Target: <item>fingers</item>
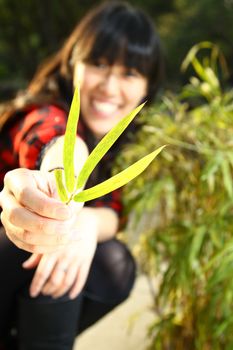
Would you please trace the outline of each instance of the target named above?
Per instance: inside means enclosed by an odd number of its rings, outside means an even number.
[[[75,239],[72,239],[72,228],[76,223],[77,211],[78,213],[82,206],[68,206],[57,200],[56,186],[54,175],[47,172],[29,170],[20,168],[22,169],[16,169],[7,173],[4,180],[4,189],[0,193],[0,205],[2,208],[2,221],[8,238],[19,248],[34,253],[49,253],[61,248],[65,245],[70,243]]]
[[[31,297],[35,297],[39,295],[41,292],[54,267],[57,258],[56,255],[50,254],[52,255],[43,256],[37,268],[31,283],[29,292],[30,292]]]
[[[72,223],[72,209],[50,196],[55,196],[55,182],[53,177],[51,181],[52,174],[44,173],[37,171],[32,171],[25,169],[16,169],[7,173],[4,180],[5,182],[4,190],[0,193],[0,203],[2,209],[1,219],[8,237],[18,248],[34,253],[48,253],[61,248],[64,244],[68,244],[71,240],[70,238],[71,234],[66,234],[72,231],[70,227]]]
[[[41,259],[37,268],[30,287],[30,295],[35,298],[40,293],[46,295],[50,295],[55,298],[60,296],[66,293],[71,287],[74,283],[78,271],[79,265],[78,259],[74,258],[73,254],[69,255],[64,249],[64,251],[48,254],[43,255]],[[36,259],[35,257],[31,257],[32,260]]]
[[[4,213],[2,211],[1,216],[1,221],[5,228],[5,232],[10,241],[11,241],[19,248],[29,252],[39,254],[50,253],[62,249],[66,245],[70,245],[73,241],[72,234],[60,234],[52,236],[50,235],[41,235],[41,233],[36,233],[24,230],[11,224],[5,217]]]
[[[54,269],[51,274],[49,279],[45,285],[42,291],[43,294],[48,295],[52,295],[53,297],[53,293],[57,291],[57,290],[62,284],[63,280],[68,268],[68,266],[66,267],[64,262],[62,263],[57,263],[54,268]]]
[[[43,259],[40,264],[36,272],[31,285],[30,292],[31,296],[36,296],[40,293],[51,296],[54,298],[60,297],[69,291],[70,298],[75,298],[79,294],[83,287],[86,281],[87,276],[89,271],[90,263],[86,261],[81,262],[78,258],[74,258],[69,260],[60,260],[54,261],[57,259],[53,257],[48,259]]]
[[[17,235],[22,235],[24,231],[25,230],[21,228],[14,225],[9,221],[8,221],[6,217],[5,212],[1,212],[1,223],[5,226],[3,227],[7,227],[6,234],[8,235],[17,237]]]
[[[27,251],[32,252],[35,247],[29,244],[26,244],[17,238],[17,235],[23,234],[24,230],[17,227],[13,225],[5,219],[4,213],[2,211],[1,216],[1,221],[5,228],[5,232],[10,241],[12,241],[18,248],[23,249]]]
[[[28,259],[23,262],[22,266],[26,269],[30,269],[34,268],[38,265],[40,260],[41,260],[42,256],[41,254],[37,254],[33,253]]]
[[[30,210],[22,206],[15,198],[12,194],[8,194],[1,199],[4,201],[4,209],[3,214],[5,218],[5,223],[9,222],[16,227],[29,231],[47,234],[49,235],[60,234],[64,233],[70,220],[59,221],[45,217],[39,216]]]
[[[14,225],[8,220],[5,217],[4,213],[2,211],[1,216],[2,225],[4,225],[6,234],[11,241],[19,248],[27,251],[33,253],[39,254],[52,252],[60,249],[64,247],[64,245],[70,245],[74,240],[74,238],[71,231],[69,234],[64,234],[58,233],[53,235],[49,234],[41,234],[41,232],[31,232],[18,227]],[[69,229],[66,228],[65,232],[69,232]]]
[[[83,264],[81,268],[79,269],[78,278],[76,278],[75,282],[69,293],[69,297],[72,299],[75,299],[79,293],[80,293],[83,288],[87,278],[89,272],[90,266],[90,264]]]
[[[18,203],[36,213],[42,216],[52,218],[59,220],[65,220],[69,218],[71,214],[70,208],[55,198],[55,192],[54,188],[55,180],[52,174],[43,173],[40,171],[33,171],[26,169],[20,168],[22,169],[16,169],[7,173],[4,179],[4,185],[6,189],[15,197]],[[3,203],[3,200],[0,201]]]
[[[79,273],[79,263],[77,259],[76,261],[72,261],[67,268],[65,268],[57,267],[57,271],[59,272],[59,275],[56,275],[52,276],[52,283],[48,284],[48,285],[45,291],[45,294],[50,294],[55,298],[57,298],[67,293],[75,282],[78,277]],[[44,294],[44,289],[43,292]]]
[[[46,295],[50,295],[55,298],[59,297],[68,292],[71,299],[75,298],[83,288],[87,278],[92,260],[96,249],[97,239],[95,232],[92,235],[82,234],[82,238],[77,242],[71,245],[67,245],[61,250],[51,254],[45,254],[42,258],[37,268],[30,291],[32,296],[36,296],[40,293]]]
[[[71,235],[69,234],[57,234],[52,236],[47,234],[41,235],[41,233],[37,233],[28,231],[27,230],[23,230],[23,232],[19,232],[17,235],[18,240],[22,241],[24,243],[31,245],[35,245],[48,247],[59,246],[63,246],[67,244],[71,243]]]

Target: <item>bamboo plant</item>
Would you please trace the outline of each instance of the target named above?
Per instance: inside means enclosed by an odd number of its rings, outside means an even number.
[[[160,161],[152,164],[149,171],[141,175],[134,181],[133,187],[130,183],[124,189],[124,200],[129,212],[129,222],[126,232],[129,240],[137,232],[139,241],[132,243],[142,270],[152,279],[154,321],[148,332],[149,350],[233,350],[233,342],[233,213],[233,89],[223,90],[219,77],[226,71],[225,62],[216,46],[206,42],[195,46],[189,53],[182,67],[186,69],[192,67],[194,73],[189,82],[179,94],[166,93],[160,105],[154,106],[142,117],[145,125],[136,137],[134,145],[125,149],[118,161],[118,170],[124,164],[130,163],[138,156],[164,143],[169,143],[169,151],[161,154]],[[142,141],[146,139],[147,145]]]

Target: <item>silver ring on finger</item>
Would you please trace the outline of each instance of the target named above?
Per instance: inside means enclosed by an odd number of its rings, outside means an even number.
[[[58,267],[58,269],[65,273],[67,272],[68,268],[68,266],[64,266],[62,265]]]

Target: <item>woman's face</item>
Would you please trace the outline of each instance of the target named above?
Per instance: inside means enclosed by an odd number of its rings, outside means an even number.
[[[101,138],[109,131],[124,117],[138,105],[146,95],[147,91],[147,78],[143,76],[135,70],[126,68],[124,65],[118,64],[109,65],[102,59],[98,64],[89,64],[81,62],[76,62],[74,69],[74,86],[79,85],[80,87],[81,109],[82,117],[89,128],[97,138]]]

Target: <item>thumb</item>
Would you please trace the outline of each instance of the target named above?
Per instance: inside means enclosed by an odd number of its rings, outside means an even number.
[[[40,254],[33,253],[27,260],[23,262],[22,267],[26,269],[31,269],[36,267],[39,263],[41,259],[42,255]]]

